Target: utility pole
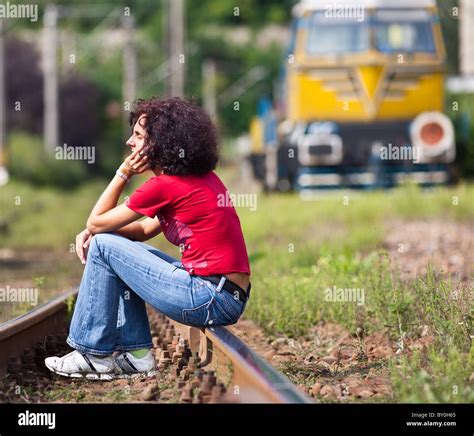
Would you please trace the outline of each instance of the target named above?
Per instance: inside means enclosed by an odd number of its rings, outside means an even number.
[[[57,56],[57,42],[58,38],[57,33],[58,11],[56,5],[47,5],[44,14],[43,47],[43,71],[44,93],[44,141],[46,150],[53,154],[55,147],[59,145],[59,118],[58,89]]]
[[[203,63],[202,68],[202,84],[203,88],[202,92],[203,98],[203,104],[206,111],[213,117],[217,117],[216,85],[216,64],[214,60],[210,59],[206,59]]]
[[[4,43],[4,23],[3,18],[0,18],[0,168],[5,167],[4,159],[6,136],[6,98],[5,94],[6,90],[5,83],[5,66]]]
[[[165,97],[170,97],[171,93],[171,85],[169,77],[171,76],[170,53],[171,55],[170,40],[170,0],[161,0],[162,8],[162,43],[161,47],[162,51],[168,58],[166,66],[167,71],[166,76],[169,79],[164,82],[165,84],[163,93]]]
[[[123,26],[125,33],[125,43],[123,51],[123,74],[122,93],[124,104],[125,102],[130,108],[132,103],[136,98],[137,94],[137,83],[138,69],[136,52],[134,26],[134,21],[133,16],[124,16],[122,20]],[[129,112],[124,111],[124,136],[127,137],[129,132],[128,119]]]
[[[184,0],[169,0],[168,6],[169,10],[170,50],[170,92],[171,96],[183,97],[185,90],[185,67],[184,38],[184,16],[185,12],[184,7]]]
[[[474,3],[470,0],[460,0],[459,5],[459,67],[460,73],[459,77],[449,77],[447,83],[447,89],[453,93],[467,93],[474,94],[474,32],[473,28],[474,24]]]

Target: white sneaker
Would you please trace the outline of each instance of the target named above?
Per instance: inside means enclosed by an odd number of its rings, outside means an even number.
[[[134,377],[142,375],[142,376],[151,377],[156,375],[156,363],[151,349],[143,358],[136,358],[129,352],[123,352],[114,358],[115,368],[114,368],[118,378],[123,378]]]
[[[115,367],[113,357],[109,356],[102,358],[86,353],[82,353],[76,350],[62,357],[49,357],[45,359],[45,364],[48,369],[57,374],[68,377],[77,378],[85,378],[93,380],[111,380],[116,378],[114,369]]]

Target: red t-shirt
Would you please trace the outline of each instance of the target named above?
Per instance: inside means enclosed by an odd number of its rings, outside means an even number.
[[[212,171],[202,176],[180,176],[162,175],[152,177],[134,192],[125,203],[131,210],[151,218],[158,217],[164,234],[168,241],[181,248],[183,267],[191,274],[204,276],[237,272],[250,273],[249,261],[238,215],[229,199],[229,195],[225,186],[216,174]]]

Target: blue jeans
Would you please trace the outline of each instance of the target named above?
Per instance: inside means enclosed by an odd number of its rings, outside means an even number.
[[[67,341],[70,346],[80,351],[98,355],[108,355],[116,351],[141,349],[152,346],[149,322],[145,306],[146,302],[168,317],[183,324],[200,327],[235,324],[244,311],[247,303],[235,299],[233,295],[221,288],[223,283],[216,285],[199,277],[190,275],[183,267],[181,262],[152,246],[141,242],[132,241],[115,233],[105,233],[92,236],[84,272],[81,282]]]

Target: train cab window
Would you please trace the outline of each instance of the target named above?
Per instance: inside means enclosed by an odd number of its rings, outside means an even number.
[[[315,12],[307,21],[307,29],[308,33],[307,46],[306,50],[308,55],[325,55],[351,53],[365,51],[369,49],[370,36],[368,23],[356,19],[346,18],[328,18],[324,12]]]
[[[378,11],[375,16],[376,30],[376,46],[377,50],[387,53],[397,52],[406,52],[413,53],[417,52],[430,53],[435,53],[435,44],[433,34],[433,23],[429,14],[425,11],[392,11]]]

